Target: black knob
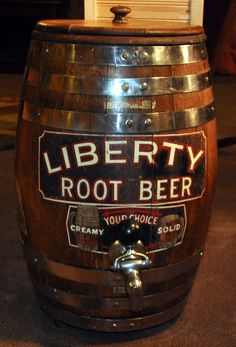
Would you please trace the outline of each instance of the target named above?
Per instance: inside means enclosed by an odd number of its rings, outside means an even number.
[[[131,246],[135,244],[140,239],[141,235],[140,225],[135,221],[131,219],[123,221],[117,226],[117,237],[120,242],[124,245],[127,246]]]

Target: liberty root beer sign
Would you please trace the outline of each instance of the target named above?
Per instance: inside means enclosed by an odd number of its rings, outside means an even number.
[[[145,243],[148,251],[155,251],[165,249],[181,243],[186,225],[186,219],[185,206],[183,202],[200,198],[205,191],[206,138],[202,131],[193,133],[181,134],[149,135],[112,135],[64,133],[45,131],[39,139],[39,189],[44,199],[69,204],[66,225],[70,245],[97,252],[106,252],[113,240],[116,227],[123,219],[132,218],[143,225]]]

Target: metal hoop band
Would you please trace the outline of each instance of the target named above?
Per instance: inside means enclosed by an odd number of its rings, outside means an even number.
[[[42,77],[42,81],[40,83],[41,88],[46,92],[49,91],[53,91],[71,93],[75,93],[81,95],[87,95],[114,96],[112,97],[137,96],[164,95],[172,94],[187,93],[202,90],[208,88],[211,84],[209,71],[197,75],[195,74],[182,76],[170,77],[133,78],[83,78],[76,76],[70,76],[45,73]]]
[[[159,325],[170,320],[174,318],[183,310],[186,301],[182,301],[174,306],[162,312],[157,313],[150,315],[135,318],[123,319],[110,319],[92,318],[88,316],[82,315],[81,316],[52,306],[39,297],[39,302],[41,307],[47,314],[56,319],[70,325],[86,329],[90,329],[100,331],[112,332],[116,332],[133,331],[147,328]]]
[[[181,111],[169,112],[141,113],[103,113],[81,112],[61,110],[39,106],[32,104],[24,103],[24,107],[22,115],[23,119],[31,122],[45,126],[76,131],[97,132],[107,133],[109,132],[124,133],[126,132],[131,133],[138,132],[147,133],[179,130],[197,126],[207,123],[214,118],[214,104],[212,103],[201,107],[186,109]]]
[[[125,282],[123,276],[110,271],[106,271],[91,269],[81,268],[53,261],[35,252],[24,246],[24,252],[27,259],[31,263],[37,266],[40,270],[58,277],[64,279],[77,282],[99,285],[102,283],[107,285],[108,287],[121,286],[125,286]],[[154,268],[146,270],[141,270],[140,272],[143,283],[147,284],[163,282],[185,273],[194,268],[198,265],[200,258],[200,253],[198,253],[180,262],[166,266]]]
[[[46,42],[40,41],[33,41],[32,44],[33,49],[31,57],[38,59],[41,53],[45,63],[53,58],[55,64],[62,62],[73,63],[85,65],[90,65],[137,66],[173,65],[180,64],[188,64],[207,59],[208,55],[207,54],[205,43],[193,44],[172,45],[142,46],[125,46],[93,45],[65,43]]]
[[[125,315],[131,315],[130,302],[129,298],[125,297],[106,297],[83,295],[79,295],[54,288],[47,284],[35,280],[33,281],[35,290],[41,295],[53,301],[71,308],[81,314],[85,314],[97,317],[121,317]],[[152,311],[157,311],[165,305],[181,296],[186,296],[192,287],[193,279],[193,275],[184,282],[172,289],[160,292],[150,295],[144,295],[141,299],[142,303],[140,306],[140,311],[147,310]]]

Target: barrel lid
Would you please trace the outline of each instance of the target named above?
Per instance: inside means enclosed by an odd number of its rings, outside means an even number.
[[[36,29],[44,32],[65,33],[63,34],[95,35],[124,36],[162,37],[167,36],[183,36],[198,35],[204,33],[203,27],[196,25],[191,25],[173,22],[155,21],[140,20],[130,19],[128,23],[122,24],[118,23],[114,23],[110,20],[95,20],[91,21],[85,20],[75,20],[68,19],[64,20],[45,20],[39,21],[36,25]]]

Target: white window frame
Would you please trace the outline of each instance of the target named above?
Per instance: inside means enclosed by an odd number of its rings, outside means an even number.
[[[203,14],[204,0],[189,0],[190,2],[190,19],[188,24],[193,25],[203,25]],[[96,0],[85,0],[84,3],[84,18],[87,20],[95,20],[97,16],[96,15]]]

